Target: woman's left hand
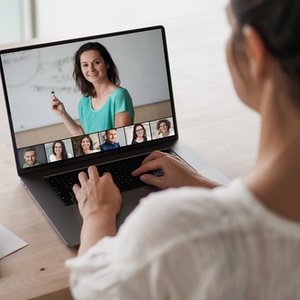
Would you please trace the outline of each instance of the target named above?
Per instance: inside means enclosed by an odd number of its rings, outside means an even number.
[[[110,173],[105,173],[100,177],[97,169],[94,165],[88,168],[88,174],[84,172],[81,172],[78,177],[79,177],[80,184],[75,184],[73,188],[76,197],[78,202],[79,210],[83,218],[87,218],[89,215],[96,214],[102,214],[104,211],[110,215],[117,215],[120,209],[122,198],[119,190],[113,181]]]
[[[81,242],[78,255],[82,255],[84,253],[101,239],[106,236],[115,236],[117,231],[116,222],[116,217],[120,210],[122,198],[119,190],[113,181],[110,173],[106,173],[100,177],[97,169],[94,165],[88,168],[88,174],[82,171],[79,176],[80,185],[75,183],[73,190],[78,201],[79,211],[83,218],[83,225],[81,231]]]

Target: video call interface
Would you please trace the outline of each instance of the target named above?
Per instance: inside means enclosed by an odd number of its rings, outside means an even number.
[[[124,147],[146,143],[175,135],[167,66],[161,28],[154,28],[150,30],[134,31],[117,35],[55,43],[34,46],[15,51],[9,51],[1,55],[1,60],[5,86],[8,98],[10,112],[19,163],[21,169],[73,159],[77,157],[119,149]],[[51,107],[51,93],[54,92],[56,97],[63,103],[66,110],[73,120],[80,124],[78,105],[83,95],[78,89],[73,77],[74,63],[74,54],[80,47],[89,42],[98,42],[106,48],[118,70],[120,81],[120,86],[128,92],[132,101],[134,113],[131,124],[118,127],[100,128],[96,131],[83,133],[75,136],[70,133],[63,122],[53,111]]]

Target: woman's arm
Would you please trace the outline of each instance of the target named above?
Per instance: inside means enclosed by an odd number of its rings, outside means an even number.
[[[133,120],[131,115],[130,115],[126,112],[123,112],[115,114],[114,123],[116,128],[119,127],[121,127],[131,125],[133,124]]]
[[[110,174],[105,172],[100,178],[96,166],[92,166],[88,168],[88,174],[81,172],[79,176],[80,185],[75,183],[73,190],[78,201],[78,207],[83,219],[83,225],[81,231],[81,241],[78,255],[82,255],[84,253],[101,239],[106,236],[115,236],[117,231],[116,222],[116,217],[120,209],[122,199],[120,192],[114,183]]]
[[[77,123],[73,120],[67,112],[65,112],[65,113],[61,115],[62,120],[65,125],[69,131],[73,136],[83,135],[84,133],[84,131],[82,127]]]
[[[51,100],[51,106],[52,112],[53,110],[55,114],[60,117],[67,128],[72,135],[75,136],[84,134],[84,131],[82,127],[72,119],[65,109],[64,104],[56,97],[52,97]]]
[[[121,127],[131,125],[134,123],[134,110],[133,103],[131,97],[129,93],[126,89],[122,88],[118,89],[117,90],[117,94],[114,99],[114,122],[115,126],[113,127]]]

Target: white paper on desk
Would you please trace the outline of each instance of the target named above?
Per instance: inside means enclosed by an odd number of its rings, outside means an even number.
[[[0,224],[0,259],[28,245],[28,244],[16,235]]]

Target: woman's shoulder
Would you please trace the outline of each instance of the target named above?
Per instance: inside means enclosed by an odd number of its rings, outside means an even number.
[[[89,106],[89,105],[91,101],[90,99],[92,98],[88,95],[85,95],[85,94],[81,96],[79,103],[79,107],[88,106]]]
[[[56,161],[56,158],[54,154],[51,154],[49,157],[50,162]]]
[[[91,96],[87,95],[88,94],[85,94],[81,95],[80,101],[85,101],[90,100]]]
[[[123,96],[130,97],[128,90],[120,86],[118,86],[112,91],[111,95],[112,97]]]

